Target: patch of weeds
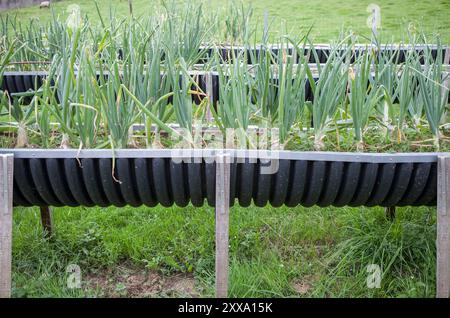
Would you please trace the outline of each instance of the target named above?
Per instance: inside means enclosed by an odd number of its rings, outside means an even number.
[[[432,209],[423,209],[405,208],[398,211],[396,219],[392,222],[386,219],[383,209],[378,209],[367,215],[359,214],[349,217],[348,225],[342,228],[342,240],[337,244],[335,249],[331,251],[324,257],[328,270],[327,276],[322,279],[322,286],[315,291],[316,296],[342,296],[351,295],[357,297],[365,297],[369,296],[384,297],[402,296],[414,297],[419,295],[429,297],[433,296],[434,290],[423,286],[434,286],[435,258],[435,217]],[[368,288],[367,281],[369,275],[367,266],[371,264],[378,266],[381,274],[381,283],[380,288]]]

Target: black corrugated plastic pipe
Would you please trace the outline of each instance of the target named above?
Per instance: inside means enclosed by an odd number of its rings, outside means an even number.
[[[207,152],[197,151],[190,162],[180,162],[177,151],[168,149],[116,150],[113,155],[112,150],[70,150],[0,149],[0,154],[14,153],[14,206],[109,206],[172,205],[185,206],[190,202],[195,206],[201,206],[206,203],[214,207],[215,195],[215,163],[211,160],[220,149]],[[248,206],[252,203],[261,207],[270,204],[276,207],[283,205],[292,207],[297,205],[310,206],[430,206],[436,205],[437,153],[384,154],[280,151],[273,162],[279,167],[274,174],[262,174],[261,170],[271,162],[266,163],[267,156],[258,157],[257,151],[229,151],[235,160],[231,165],[230,204],[237,203],[242,206]],[[112,174],[113,161],[115,166],[114,178]]]

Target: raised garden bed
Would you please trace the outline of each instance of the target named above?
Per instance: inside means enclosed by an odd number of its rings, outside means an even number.
[[[36,90],[42,86],[44,79],[48,76],[48,72],[42,71],[17,71],[15,72],[4,72],[3,77],[2,85],[0,89],[4,91],[8,91],[10,94],[23,93]],[[191,71],[190,74],[195,81],[197,86],[204,92],[208,91],[212,92],[212,100],[215,104],[219,98],[219,74],[215,71]],[[311,89],[310,82],[305,82],[305,100],[309,101],[313,101],[313,94]],[[313,76],[316,83],[318,81],[319,75],[314,71]],[[211,84],[208,83],[206,76],[211,75]],[[197,96],[193,96],[194,101],[199,103],[199,99]],[[276,77],[273,81],[274,85],[278,84]],[[203,68],[203,65],[197,65],[198,68]],[[450,93],[447,100],[450,104]],[[315,65],[311,63],[310,67],[313,68]],[[450,72],[450,67],[447,68]],[[207,87],[211,85],[211,88]]]
[[[195,64],[207,64],[214,60],[216,54],[223,63],[231,63],[236,56],[245,55],[247,64],[251,65],[259,63],[259,58],[264,55],[269,54],[274,58],[269,62],[276,64],[276,58],[283,50],[289,55],[295,55],[295,62],[297,63],[302,61],[300,54],[308,55],[307,63],[326,63],[333,48],[332,46],[326,44],[306,45],[299,54],[292,46],[280,48],[281,45],[273,44],[267,44],[263,46],[259,44],[255,44],[244,46],[217,45],[213,48],[205,44],[198,48],[198,59],[192,62]],[[445,46],[427,45],[403,45],[397,44],[365,45],[361,44],[354,46],[351,61],[353,62],[365,52],[372,50],[376,51],[378,59],[390,60],[397,65],[405,62],[409,53],[414,52],[420,57],[430,53],[430,58],[435,60],[439,57],[442,63],[445,63],[445,59],[450,53],[450,47]],[[50,60],[40,60],[40,62],[32,61],[19,61],[16,63],[11,63],[11,66],[15,66],[20,69],[34,64],[38,67],[45,69],[50,64]],[[117,57],[123,60],[125,57],[122,49],[118,49]],[[165,58],[164,52],[160,52],[161,62],[164,62]],[[426,59],[420,58],[419,63],[424,64]]]
[[[118,150],[113,153],[109,150],[66,150],[0,149],[0,154],[14,153],[14,206],[95,206],[109,206],[172,205],[185,206],[190,202],[195,206],[202,206],[205,202],[214,207],[215,197],[215,163],[211,162],[218,150],[192,151],[192,157],[186,157],[184,163],[179,163],[181,154],[175,150]],[[287,205],[322,206],[375,206],[436,205],[437,153],[396,154],[354,154],[350,153],[281,151],[276,153],[277,169],[275,174],[260,174],[261,168],[270,164],[264,159],[273,158],[261,152],[229,150],[235,159],[231,166],[230,203],[238,202],[242,206],[249,206],[251,202],[262,207],[269,203],[273,206]],[[111,174],[114,161],[115,173]]]
[[[289,205],[324,206],[397,205],[438,205],[437,274],[437,296],[447,298],[449,286],[447,282],[449,246],[448,233],[450,229],[448,185],[450,181],[450,154],[406,154],[384,155],[341,153],[299,152],[280,152],[276,158],[255,152],[229,150],[183,153],[172,150],[118,150],[113,153],[108,150],[22,150],[0,149],[0,196],[4,203],[0,208],[2,232],[1,241],[1,296],[8,297],[11,283],[11,243],[12,205],[21,206],[37,205],[41,207],[42,218],[48,234],[52,231],[48,205],[91,206],[157,205],[170,206],[174,204],[185,206],[190,202],[195,206],[201,206],[206,201],[216,209],[216,296],[227,297],[228,263],[228,210],[237,198],[240,205],[248,206],[252,200],[258,206],[265,206],[269,201],[272,206]],[[270,165],[278,163],[274,174],[261,174],[262,167],[267,158]],[[180,163],[183,158],[191,163]],[[253,159],[259,159],[254,163],[249,163]]]
[[[352,61],[354,61],[365,52],[369,50],[376,50],[379,58],[392,59],[392,62],[398,64],[405,62],[409,53],[413,50],[418,55],[424,55],[427,49],[434,60],[439,56],[444,63],[446,54],[450,54],[449,47],[440,47],[436,45],[411,45],[385,44],[375,45],[361,44],[354,46],[353,51]],[[246,47],[242,46],[219,46],[220,57],[225,61],[231,62],[234,56],[242,54],[246,54],[248,64],[258,64],[258,59],[262,53],[270,52],[271,55],[278,56],[281,50],[285,50],[290,55],[294,55],[296,51],[292,45],[281,49],[281,45],[273,44],[269,44],[262,46],[258,45],[250,45]],[[326,63],[333,48],[330,44],[316,44],[314,45],[305,45],[304,51],[300,52],[309,55],[308,63]],[[206,47],[200,50],[206,50],[205,57],[201,60],[204,64],[213,54],[213,49]],[[296,55],[296,62],[300,62],[300,56]],[[425,63],[424,59],[420,59],[421,64]],[[315,54],[311,53],[315,50]]]

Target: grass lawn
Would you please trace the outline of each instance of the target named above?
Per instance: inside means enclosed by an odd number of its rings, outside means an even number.
[[[271,208],[243,208],[236,206],[231,209],[230,232],[230,297],[433,297],[435,292],[435,266],[436,210],[432,208],[399,208],[393,221],[387,220],[383,208]],[[13,297],[86,297],[125,296],[154,297],[177,296],[214,296],[214,210],[208,207],[166,208],[159,206],[155,208],[54,208],[55,233],[51,241],[43,238],[38,208],[15,208],[14,213],[13,256]],[[371,1],[344,0],[334,1],[252,0],[256,18],[262,17],[264,8],[268,8],[274,26],[281,25],[281,19],[285,19],[290,30],[298,31],[314,24],[315,42],[326,42],[338,35],[340,27],[351,27],[358,32],[369,34],[365,22],[368,14],[365,9]],[[411,22],[423,25],[426,31],[440,31],[447,44],[450,38],[450,0],[431,1],[380,0],[383,33],[386,39],[400,40],[401,24]],[[96,13],[92,0],[58,1],[53,7],[61,15],[68,4],[76,3],[94,20]],[[50,11],[33,7],[8,11],[24,21],[32,17],[38,17],[43,20],[49,19]],[[66,270],[71,263],[81,267],[82,288],[71,289],[67,287],[68,274]],[[372,264],[380,266],[382,277],[380,288],[368,288],[366,282],[368,277],[367,266]],[[113,2],[118,13],[127,14],[127,1],[100,0],[102,10],[106,13]],[[150,13],[156,1],[134,0],[135,11],[144,14]],[[222,1],[214,0],[211,4],[215,7]]]
[[[435,208],[400,208],[394,221],[388,221],[382,208],[270,208],[232,207],[230,225],[230,255],[231,267],[229,296],[236,297],[403,297],[430,297],[434,295],[435,273]],[[47,241],[43,238],[38,208],[17,208],[14,215],[13,268],[13,297],[147,296],[152,297],[177,296],[214,296],[214,214],[212,208],[165,208],[161,207],[153,208],[54,208],[55,230],[54,239]],[[383,272],[380,289],[366,288],[368,264],[378,264]],[[68,276],[66,269],[71,263],[81,267],[82,289],[68,289],[66,283]]]
[[[436,32],[440,33],[444,42],[450,43],[450,21],[448,17],[450,13],[450,0],[380,0],[376,1],[368,0],[279,0],[275,1],[267,0],[244,0],[244,3],[250,3],[254,9],[254,22],[262,22],[264,11],[268,10],[274,29],[281,30],[284,20],[289,33],[297,33],[305,30],[314,25],[313,35],[315,42],[328,42],[337,37],[341,29],[347,30],[351,29],[360,34],[370,36],[370,29],[365,25],[369,14],[366,10],[367,6],[372,3],[379,5],[381,10],[381,37],[385,42],[402,40],[410,22],[418,28],[422,27],[427,32]],[[97,13],[93,0],[65,0],[52,4],[55,12],[65,18],[65,11],[69,4],[77,4],[81,7],[82,12],[95,20]],[[31,18],[38,18],[45,22],[51,18],[51,10],[39,9],[38,4],[24,9],[14,9],[2,12],[0,16],[6,13],[18,14],[19,19],[24,20]],[[124,0],[98,0],[102,13],[106,18],[109,14],[110,4],[112,4],[118,15],[128,15],[128,2]],[[141,15],[150,14],[155,6],[159,4],[160,0],[133,0],[135,15]],[[217,0],[203,1],[206,9],[212,6],[211,10],[226,6],[229,1]]]

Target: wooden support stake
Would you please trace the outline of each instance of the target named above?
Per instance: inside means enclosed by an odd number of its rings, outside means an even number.
[[[44,237],[48,239],[52,236],[53,232],[52,209],[48,206],[41,206],[40,209],[41,219],[42,225],[44,232]]]
[[[11,270],[12,248],[12,222],[13,200],[13,154],[8,154],[6,155],[0,155],[0,298],[9,298],[11,295]]]
[[[448,46],[445,50],[444,57],[444,64],[448,65],[450,62],[450,49]]]
[[[208,106],[207,104],[206,119],[208,123],[209,123],[213,121],[213,117],[211,111],[211,107],[214,107],[214,93],[213,84],[212,73],[207,71],[206,76],[206,91],[209,101]]]
[[[396,207],[394,206],[390,207],[386,207],[385,210],[386,216],[389,221],[394,221],[396,212]]]
[[[230,154],[219,154],[216,158],[216,186],[215,209],[215,215],[216,251],[216,258],[215,262],[216,272],[216,298],[225,298],[228,294],[228,290],[229,242],[229,217],[230,195]]]
[[[448,298],[450,293],[450,156],[438,156],[438,165],[437,202],[437,276],[436,280],[437,286],[436,296],[439,298]]]

